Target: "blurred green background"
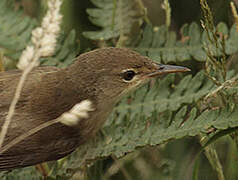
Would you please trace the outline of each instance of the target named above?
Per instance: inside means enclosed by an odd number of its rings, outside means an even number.
[[[96,180],[107,179],[119,180],[123,179],[130,180],[171,180],[169,179],[182,180],[196,179],[203,180],[212,180],[221,179],[211,165],[204,153],[199,154],[201,146],[198,137],[189,137],[178,140],[173,140],[163,144],[152,147],[146,147],[140,148],[124,157],[119,160],[112,156],[105,159],[99,160],[91,167],[87,169],[87,173],[88,179]],[[111,45],[113,42],[96,41],[86,38],[82,32],[99,30],[101,28],[92,24],[86,11],[89,8],[94,8],[95,6],[90,0],[64,0],[62,8],[63,18],[62,28],[65,34],[70,33],[73,28],[76,32],[76,40],[77,46],[76,55],[100,47]],[[186,23],[197,22],[199,25],[202,18],[201,8],[199,0],[169,0],[172,12],[170,30],[174,30],[180,38],[180,28]],[[223,167],[225,177],[229,180],[238,180],[238,158],[237,147],[230,137],[226,136],[221,138],[212,145],[216,149]],[[23,10],[25,15],[36,19],[37,22],[40,22],[46,10],[47,4],[47,0],[14,0],[14,8],[17,10]],[[213,14],[215,25],[222,21],[231,27],[234,21],[230,8],[230,0],[208,0],[208,2]],[[165,12],[161,5],[164,0],[143,0],[149,21],[154,26],[159,26],[165,24]],[[184,63],[195,68],[199,69],[203,64],[199,62],[192,64],[189,61]],[[237,61],[231,61],[237,71]],[[73,178],[78,179],[81,175],[80,173]],[[237,55],[235,53],[232,58],[236,59]],[[233,2],[238,4],[237,0]],[[142,29],[144,24],[141,24]]]

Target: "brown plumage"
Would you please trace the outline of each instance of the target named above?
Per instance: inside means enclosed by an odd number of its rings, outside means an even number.
[[[31,72],[26,81],[12,121],[3,145],[6,145],[14,139],[45,122],[58,118],[63,113],[70,110],[76,104],[83,100],[88,99],[93,103],[94,111],[89,113],[89,118],[81,120],[76,126],[72,127],[67,126],[61,123],[57,123],[47,127],[28,137],[0,155],[0,170],[5,170],[33,165],[43,162],[52,160],[56,160],[65,156],[72,152],[80,145],[85,142],[99,130],[107,118],[108,114],[112,111],[114,105],[124,94],[142,84],[152,77],[162,74],[174,72],[183,72],[189,70],[186,68],[175,66],[158,65],[149,59],[127,49],[115,48],[106,48],[93,51],[83,54],[77,58],[76,62],[67,68],[61,69],[54,67],[40,67],[36,68]],[[0,126],[4,125],[3,124],[17,84],[21,74],[20,70],[13,70],[0,73]]]

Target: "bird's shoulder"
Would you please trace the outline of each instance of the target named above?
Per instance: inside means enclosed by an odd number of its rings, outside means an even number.
[[[20,70],[8,70],[10,71],[0,72],[0,108],[2,108],[9,105],[12,99],[15,92],[17,86],[21,77],[22,71]],[[58,71],[58,68],[54,67],[50,67],[49,66],[45,67],[38,67],[33,69],[28,76],[25,82],[24,87],[23,91],[25,91],[24,89],[29,89],[30,92],[30,88],[33,84],[37,84],[37,82],[41,81],[44,76],[44,75],[56,72]],[[23,97],[22,95],[20,100],[23,100],[24,102],[24,95]]]
[[[21,78],[20,77],[23,71],[18,69],[14,69],[12,70],[1,72],[0,73],[0,83],[8,82],[8,80],[12,80],[17,78]],[[41,66],[43,67],[39,67],[35,68],[31,71],[29,76],[42,75],[50,73],[53,73],[59,70],[59,68],[51,66]]]

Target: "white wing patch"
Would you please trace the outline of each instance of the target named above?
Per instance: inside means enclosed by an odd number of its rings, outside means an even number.
[[[81,119],[87,119],[89,116],[88,112],[89,113],[90,111],[94,111],[94,108],[92,106],[92,102],[89,100],[84,100],[74,106],[70,111],[64,113],[59,117],[59,121],[63,124],[67,125],[68,126],[74,126],[78,124]]]

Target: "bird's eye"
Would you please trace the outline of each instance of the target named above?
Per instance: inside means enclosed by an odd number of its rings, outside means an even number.
[[[128,70],[124,72],[123,71],[122,76],[125,81],[129,81],[132,80],[136,73],[132,70]]]

